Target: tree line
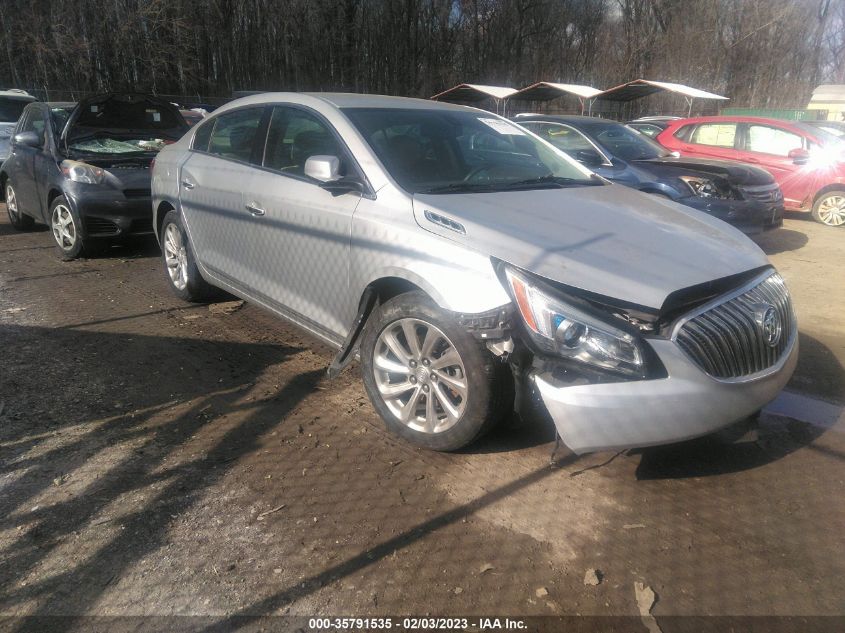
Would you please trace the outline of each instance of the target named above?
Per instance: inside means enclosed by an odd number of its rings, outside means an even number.
[[[166,94],[227,97],[237,90],[336,90],[428,97],[459,82],[467,82],[520,87],[539,80],[589,84],[603,89],[638,77],[683,83],[730,96],[731,105],[753,107],[804,107],[814,86],[824,81],[845,82],[845,0],[206,0],[0,0],[0,87],[22,87],[53,99],[74,97],[89,92],[132,89]]]

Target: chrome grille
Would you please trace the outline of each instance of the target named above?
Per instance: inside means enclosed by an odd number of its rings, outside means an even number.
[[[700,368],[713,377],[722,379],[737,378],[752,375],[765,370],[776,364],[791,345],[796,332],[796,322],[788,290],[779,274],[773,273],[755,285],[737,295],[732,295],[699,313],[687,318],[677,331],[675,340],[680,347]],[[762,317],[769,306],[773,307],[781,326],[780,338],[772,346],[764,339],[765,331],[762,322]]]

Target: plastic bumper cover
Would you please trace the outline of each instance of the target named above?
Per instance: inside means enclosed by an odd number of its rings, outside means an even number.
[[[797,335],[791,347],[778,363],[761,376],[745,380],[719,381],[702,372],[671,340],[650,340],[652,346],[666,367],[668,377],[660,379],[573,386],[558,385],[548,373],[534,374],[533,379],[564,443],[576,453],[639,447],[677,442],[708,434],[747,417],[775,398],[790,378],[797,362],[798,344]]]

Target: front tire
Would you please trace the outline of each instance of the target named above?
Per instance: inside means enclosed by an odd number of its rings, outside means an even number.
[[[33,218],[23,213],[19,206],[14,188],[11,182],[7,181],[5,185],[5,197],[7,213],[11,224],[15,229],[21,231],[31,229],[35,222]]]
[[[162,256],[167,281],[172,291],[182,300],[190,302],[204,302],[213,296],[214,288],[203,279],[196,264],[193,253],[190,246],[181,215],[176,210],[171,210],[166,215],[162,224],[160,237]]]
[[[81,222],[79,217],[64,196],[59,196],[51,202],[49,214],[51,234],[57,249],[58,256],[64,261],[70,261],[86,255],[95,255],[102,250],[101,243],[91,239],[83,239],[80,234]]]
[[[375,309],[368,320],[360,345],[364,384],[371,401],[389,430],[421,448],[443,451],[453,451],[468,445],[492,428],[501,418],[512,410],[512,389],[501,382],[511,378],[504,365],[499,364],[484,346],[422,292],[410,292],[393,298]]]
[[[835,190],[824,193],[815,202],[812,209],[812,216],[816,221],[828,226],[837,227],[845,226],[845,190]]]

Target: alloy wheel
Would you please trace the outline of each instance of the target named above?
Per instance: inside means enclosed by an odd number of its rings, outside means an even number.
[[[73,249],[78,238],[77,230],[72,213],[66,205],[59,204],[54,207],[51,218],[51,228],[56,242],[62,250],[69,251]]]
[[[176,223],[171,223],[166,226],[163,243],[165,260],[168,273],[173,284],[178,290],[184,290],[188,282],[188,276],[187,255],[184,238],[181,228]]]
[[[403,318],[391,323],[382,330],[376,342],[373,360],[373,372],[379,393],[387,407],[398,420],[413,430],[425,433],[440,433],[453,427],[460,419],[466,408],[468,393],[468,383],[463,361],[456,347],[438,327],[419,319]]]
[[[5,193],[5,197],[7,210],[10,220],[14,223],[18,222],[20,218],[20,212],[18,208],[15,192],[11,184],[7,184]]]
[[[821,222],[830,226],[840,226],[845,224],[845,195],[836,193],[825,197],[819,204],[817,214]]]

